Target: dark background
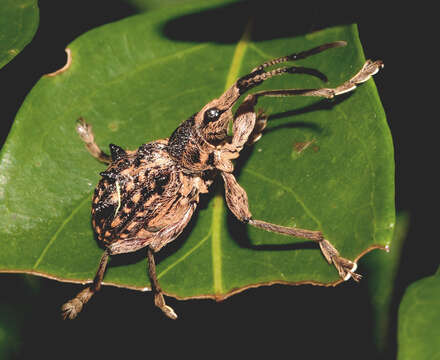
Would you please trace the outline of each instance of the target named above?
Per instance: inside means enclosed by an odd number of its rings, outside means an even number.
[[[9,316],[16,349],[14,358],[91,356],[95,352],[105,356],[141,354],[145,357],[164,356],[175,354],[191,356],[244,356],[278,358],[282,354],[312,358],[325,355],[330,357],[369,359],[378,357],[373,347],[371,309],[368,299],[367,280],[360,283],[348,282],[336,288],[273,286],[249,290],[220,303],[208,300],[180,301],[170,298],[166,299],[180,316],[178,321],[168,320],[152,305],[151,294],[107,287],[90,302],[77,320],[63,322],[59,317],[59,305],[79,291],[81,287],[48,280],[1,274],[0,279],[0,315]],[[432,207],[438,202],[435,154],[437,141],[434,127],[438,117],[433,96],[436,92],[436,42],[433,38],[435,21],[431,20],[429,9],[416,9],[406,5],[384,8],[372,3],[304,4],[288,1],[252,2],[220,10],[228,20],[222,25],[211,12],[177,20],[166,26],[166,35],[181,41],[234,41],[233,28],[241,23],[242,10],[257,9],[257,24],[272,31],[262,32],[257,36],[292,36],[299,32],[307,32],[332,25],[357,22],[366,57],[383,60],[386,66],[375,79],[394,139],[396,163],[396,203],[398,212],[404,211],[410,214],[409,234],[404,247],[393,306],[394,314],[406,286],[415,280],[434,273],[438,266],[436,220]],[[15,115],[29,91],[42,75],[56,70],[65,64],[64,49],[74,38],[95,27],[135,14],[137,9],[121,0],[95,1],[72,1],[40,0],[40,24],[35,38],[15,59],[0,70],[0,116],[2,129],[0,143],[4,142]],[[393,358],[395,350],[395,335],[391,335],[387,358]],[[201,35],[190,27],[198,21],[207,29]]]

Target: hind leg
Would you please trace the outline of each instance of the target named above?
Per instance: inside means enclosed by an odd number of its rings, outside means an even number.
[[[154,295],[154,302],[157,307],[161,309],[166,316],[172,319],[177,319],[177,315],[173,309],[165,303],[163,292],[159,284],[156,273],[156,267],[153,250],[149,246],[147,250],[148,258],[148,264],[149,276],[152,288],[152,291]]]
[[[88,302],[95,293],[100,290],[105,271],[107,266],[108,260],[110,254],[107,249],[103,254],[101,258],[100,263],[92,284],[77,294],[75,298],[70,300],[61,307],[63,319],[74,319],[82,309],[84,305]]]

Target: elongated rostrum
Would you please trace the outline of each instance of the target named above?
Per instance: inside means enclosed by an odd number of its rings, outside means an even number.
[[[100,173],[102,177],[95,190],[92,202],[92,225],[99,241],[105,248],[92,284],[62,306],[63,317],[73,319],[101,286],[109,256],[136,251],[147,247],[148,269],[155,304],[169,317],[176,320],[177,316],[172,308],[165,303],[163,292],[157,280],[154,253],[179,236],[190,220],[198,204],[200,194],[207,193],[215,177],[220,174],[224,182],[226,202],[230,210],[240,221],[264,230],[306,239],[318,243],[322,253],[329,264],[333,264],[342,280],[352,278],[357,281],[362,277],[355,272],[358,264],[341,256],[336,248],[325,238],[320,230],[309,230],[277,225],[253,218],[249,208],[247,194],[233,175],[234,166],[232,160],[238,158],[244,145],[251,145],[260,139],[267,122],[267,117],[263,111],[256,112],[255,107],[260,97],[301,96],[310,96],[330,99],[334,97],[354,90],[358,84],[366,81],[383,67],[382,61],[367,61],[353,77],[334,88],[266,90],[247,95],[233,115],[232,108],[239,98],[251,89],[274,76],[301,73],[326,78],[317,70],[298,66],[280,67],[270,70],[265,69],[285,62],[303,59],[329,49],[345,46],[347,42],[337,41],[313,48],[309,50],[270,60],[253,69],[250,73],[240,78],[218,98],[211,101],[199,111],[185,121],[167,138],[141,145],[137,150],[125,150],[115,144],[110,144],[110,155],[103,152],[95,142],[92,127],[81,118],[77,122],[76,130],[92,156],[108,165],[107,169]],[[232,121],[232,136],[228,136],[228,126]]]

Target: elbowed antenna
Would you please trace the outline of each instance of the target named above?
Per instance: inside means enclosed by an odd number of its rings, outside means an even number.
[[[258,72],[256,71],[261,71],[265,68],[273,65],[289,61],[293,61],[307,58],[308,57],[319,53],[329,49],[346,46],[348,42],[344,41],[334,41],[336,42],[327,43],[311,49],[297,53],[295,53],[268,61],[260,65],[252,70],[251,73]]]
[[[265,72],[264,69],[274,65],[289,61],[304,59],[308,57],[329,49],[340,47],[347,45],[347,42],[343,41],[334,41],[336,42],[327,43],[311,49],[304,51],[273,59],[266,62],[253,69],[250,73],[240,78],[220,97],[208,103],[200,113],[203,114],[208,109],[214,107],[223,111],[231,109],[236,102],[245,92],[262,83],[262,82],[275,76],[287,73],[296,74],[300,73],[315,76],[325,82],[327,81],[327,77],[318,70],[299,66],[281,67]],[[202,121],[197,114],[196,120]]]
[[[273,59],[262,64],[255,68],[248,74],[240,78],[235,84],[238,88],[241,94],[260,84],[264,81],[274,76],[281,75],[285,73],[300,73],[315,76],[326,82],[328,78],[322,73],[315,69],[295,66],[278,68],[270,71],[264,72],[265,68],[288,61],[301,60],[329,49],[346,46],[348,42],[342,41],[334,41],[336,42],[327,43],[305,51]]]

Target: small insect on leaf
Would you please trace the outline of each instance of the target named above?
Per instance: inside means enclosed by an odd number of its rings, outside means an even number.
[[[352,278],[358,282],[362,277],[355,272],[357,268],[357,261],[344,258],[330,241],[324,237],[321,229],[311,230],[279,225],[254,218],[250,210],[247,193],[234,176],[234,165],[231,160],[238,158],[244,146],[250,146],[260,139],[266,126],[268,119],[264,112],[255,110],[258,100],[264,97],[306,96],[330,99],[354,90],[357,85],[366,81],[383,67],[382,61],[368,61],[351,77],[335,87],[302,89],[263,90],[249,93],[251,89],[272,78],[287,74],[306,74],[326,79],[319,71],[297,66],[278,66],[293,60],[304,59],[330,49],[338,48],[346,45],[345,41],[335,41],[265,62],[235,81],[222,95],[212,100],[182,123],[168,138],[149,142],[132,151],[124,150],[115,144],[110,144],[110,156],[98,148],[90,125],[80,118],[76,130],[92,156],[108,165],[97,186],[92,201],[92,223],[98,239],[105,248],[93,283],[63,306],[63,317],[74,318],[95,293],[100,289],[109,256],[133,252],[147,247],[150,280],[154,294],[154,303],[169,318],[176,319],[177,315],[172,308],[166,305],[157,274],[154,254],[179,236],[188,224],[197,207],[201,194],[207,193],[215,178],[220,175],[223,179],[227,206],[237,219],[244,223],[259,229],[312,241],[318,244],[324,258],[333,266],[342,280],[346,281]],[[302,152],[316,140],[295,144],[296,152]],[[234,114],[232,108],[241,98],[242,102]],[[227,136],[228,128],[232,121],[232,136]],[[266,69],[275,66],[272,70]]]

